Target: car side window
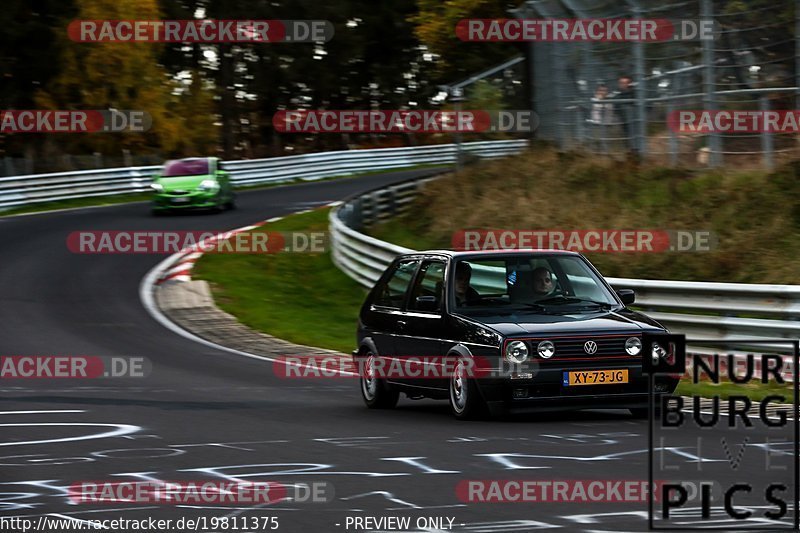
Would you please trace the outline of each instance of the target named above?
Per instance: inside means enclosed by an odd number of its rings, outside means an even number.
[[[404,302],[406,293],[420,261],[418,260],[399,261],[394,270],[377,289],[373,305],[392,308],[401,308]]]
[[[411,298],[409,304],[409,310],[426,311],[431,311],[430,307],[426,309],[419,305],[417,301],[417,297],[426,296],[436,298],[436,309],[441,309],[444,279],[445,263],[441,261],[429,261],[423,263],[411,294]]]

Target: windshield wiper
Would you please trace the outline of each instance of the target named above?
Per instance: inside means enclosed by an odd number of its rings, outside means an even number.
[[[609,303],[586,299],[576,299],[580,302],[578,303],[582,303],[589,304],[599,306],[601,309],[606,310],[611,310],[613,306]]]
[[[519,302],[515,302],[514,305],[519,305],[524,306],[528,309],[523,309],[538,312],[544,314],[550,314],[548,310],[545,306],[538,303]]]
[[[536,304],[540,305],[544,305],[562,303],[575,303],[581,301],[580,299],[576,298],[569,298],[562,295],[552,297],[537,301]]]
[[[538,301],[537,304],[541,305],[552,304],[572,304],[576,303],[581,304],[586,304],[598,306],[604,310],[608,310],[612,309],[612,304],[606,302],[602,302],[589,299],[572,298],[561,295]]]

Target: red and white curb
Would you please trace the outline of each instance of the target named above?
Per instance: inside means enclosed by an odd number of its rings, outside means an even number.
[[[155,284],[159,285],[167,281],[187,282],[192,280],[191,273],[196,262],[203,254],[203,250],[221,238],[227,239],[239,233],[249,231],[265,225],[279,221],[285,217],[274,217],[269,219],[250,225],[223,232],[198,242],[191,246],[185,248],[169,257],[160,267],[159,274]],[[315,209],[333,207],[342,203],[337,201],[321,206]],[[307,209],[290,215],[297,215],[303,214],[316,210],[314,209]]]
[[[187,249],[177,253],[163,260],[149,271],[142,279],[139,286],[139,296],[143,306],[153,319],[172,332],[193,342],[225,352],[257,360],[287,364],[285,359],[250,353],[225,346],[205,339],[188,330],[184,329],[173,322],[162,312],[155,300],[154,290],[157,285],[168,279],[173,279],[177,281],[191,281],[190,273],[194,263],[202,253]],[[199,254],[191,259],[192,267],[184,266],[181,271],[185,270],[187,274],[177,274],[172,278],[170,273],[178,270],[178,265],[189,261],[189,254]],[[233,231],[246,231],[264,224],[274,222],[285,217],[275,217],[259,224],[241,228]],[[337,201],[320,207],[332,207],[342,203]],[[344,370],[336,370],[343,375],[356,375]],[[314,209],[307,209],[287,216],[310,212]],[[312,350],[320,350],[317,348],[307,347]],[[178,278],[185,275],[183,279]]]

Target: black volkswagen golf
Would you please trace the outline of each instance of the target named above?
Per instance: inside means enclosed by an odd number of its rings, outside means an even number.
[[[647,414],[648,380],[642,371],[642,333],[666,333],[666,329],[648,316],[626,308],[635,301],[633,290],[614,291],[587,259],[575,252],[533,250],[468,252],[430,251],[401,255],[388,267],[369,294],[360,312],[357,335],[358,347],[353,354],[359,372],[362,397],[369,408],[393,408],[402,392],[410,399],[426,398],[447,399],[455,417],[461,419],[521,410],[625,408],[639,418]],[[680,376],[657,376],[653,391],[657,393],[673,393]]]

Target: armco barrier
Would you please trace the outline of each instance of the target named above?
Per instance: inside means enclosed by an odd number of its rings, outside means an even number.
[[[688,338],[731,341],[734,347],[733,354],[766,350],[761,344],[736,342],[744,340],[777,339],[797,340],[800,336],[800,286],[786,285],[717,283],[606,278],[617,289],[627,288],[636,290],[636,306],[669,328],[673,332],[686,334]],[[363,227],[400,213],[407,208],[420,187],[431,178],[401,184],[368,193],[346,202],[331,212],[329,219],[333,260],[342,271],[365,287],[371,287],[395,256],[414,250],[379,240],[360,232]],[[690,348],[699,353],[714,353],[699,344]]]
[[[306,180],[316,180],[330,177],[401,168],[427,164],[450,164],[455,162],[459,147],[454,144],[444,144],[412,147],[328,152],[254,160],[224,161],[221,166],[230,172],[232,182],[238,186],[243,186],[285,182],[297,179]],[[5,177],[0,179],[0,209],[78,198],[147,192],[153,175],[159,170],[160,166],[149,166]],[[527,140],[507,140],[464,143],[460,146],[463,153],[485,158],[499,157],[516,153],[527,145]]]

